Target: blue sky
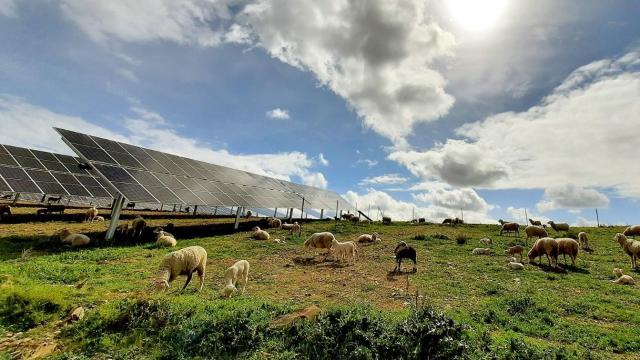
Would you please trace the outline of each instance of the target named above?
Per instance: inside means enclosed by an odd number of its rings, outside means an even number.
[[[413,1],[331,1],[312,3],[293,1],[182,0],[98,1],[73,0],[29,1],[0,0],[0,107],[1,143],[69,153],[50,128],[57,125],[217,163],[338,191],[361,208],[380,209],[395,218],[408,218],[414,212],[435,221],[464,211],[466,220],[489,223],[501,218],[523,222],[525,207],[531,217],[587,225],[595,220],[594,208],[599,207],[601,223],[637,223],[640,170],[637,165],[640,123],[640,3],[633,1]]]

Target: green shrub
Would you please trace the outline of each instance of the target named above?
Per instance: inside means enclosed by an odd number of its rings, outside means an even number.
[[[20,331],[24,331],[45,323],[59,320],[65,316],[70,308],[69,304],[63,295],[58,291],[53,291],[48,287],[44,288],[38,287],[30,287],[28,291],[20,289],[12,289],[6,292],[0,298],[0,325],[13,330]]]
[[[444,240],[449,240],[449,238],[448,236],[444,234],[437,233],[431,236],[431,237],[435,239]]]
[[[469,237],[462,233],[456,235],[456,242],[458,245],[462,245],[466,244],[469,239]]]
[[[413,241],[414,240],[422,241],[427,239],[427,236],[425,235],[416,235],[413,237]]]

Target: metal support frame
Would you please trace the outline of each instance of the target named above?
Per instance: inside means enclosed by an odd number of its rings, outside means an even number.
[[[215,205],[213,214],[214,216],[217,215],[218,206],[216,206]]]
[[[300,220],[302,220],[304,216],[304,209],[305,203],[305,199],[303,196],[302,200],[301,213]]]
[[[275,208],[273,217],[275,217],[273,218],[277,217],[277,208]]]
[[[321,209],[320,216],[321,221],[323,218],[324,213],[324,209]]]
[[[16,193],[14,199],[12,203],[12,206],[15,206],[17,203],[20,197],[20,193],[18,193],[20,192]]]
[[[238,207],[236,213],[236,215],[234,225],[234,230],[238,230],[239,226],[240,214],[241,214],[240,207]]]
[[[194,205],[193,215],[196,215],[198,207],[198,205]]]
[[[291,222],[293,215],[293,208],[289,208],[288,211],[288,221]]]
[[[120,194],[118,194],[111,212],[111,217],[109,227],[106,234],[105,239],[108,240],[112,240],[115,234],[116,229],[118,225],[120,214],[124,204],[125,198]]]

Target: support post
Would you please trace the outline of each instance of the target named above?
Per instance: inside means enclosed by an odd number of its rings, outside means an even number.
[[[527,210],[525,207],[525,225],[526,227],[529,223],[529,220]]]
[[[117,197],[111,212],[111,215],[109,227],[107,231],[105,239],[109,241],[113,239],[118,223],[121,211],[125,200],[123,196],[120,193]]]
[[[293,215],[293,208],[289,208],[288,221],[291,222]]]
[[[273,217],[276,218],[277,216],[277,208],[275,208]]]
[[[336,213],[335,218],[336,216],[336,223],[339,220],[340,216],[338,214],[339,204],[339,200],[336,200]]]
[[[214,216],[217,215],[217,211],[218,207],[216,205],[214,208],[214,213],[213,214]]]
[[[196,215],[198,207],[198,205],[194,205],[193,215]]]
[[[321,209],[320,216],[321,221],[323,218],[324,213],[324,209]]]
[[[302,202],[301,213],[300,220],[302,221],[304,213],[305,199],[303,196]]]
[[[163,206],[165,205],[161,203],[160,210],[158,211],[163,211]]]
[[[599,222],[599,217],[598,210],[597,208],[595,209],[597,221],[597,225],[598,229],[600,227]]]
[[[12,206],[15,206],[17,203],[20,197],[20,193],[16,193],[16,194],[12,203]]]
[[[240,207],[238,207],[236,213],[236,215],[234,225],[234,230],[238,230],[239,226],[240,215],[241,211],[240,212]]]

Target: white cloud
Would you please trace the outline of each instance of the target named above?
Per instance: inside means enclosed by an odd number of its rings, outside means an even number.
[[[16,4],[15,0],[0,0],[0,15],[2,15],[8,17],[15,17],[16,15]]]
[[[378,162],[377,160],[369,159],[361,159],[357,160],[357,163],[366,165],[370,168],[375,166],[379,163]]]
[[[184,45],[215,46],[221,43],[223,35],[223,31],[212,29],[217,27],[215,23],[231,17],[226,1],[190,0],[138,0],[134,1],[122,0],[103,1],[99,0],[59,0],[60,7],[67,18],[74,23],[94,41],[104,44],[112,40],[134,42],[169,41]]]
[[[288,152],[269,154],[234,154],[224,149],[215,149],[195,139],[182,136],[169,126],[162,116],[146,109],[139,102],[133,101],[130,116],[123,118],[120,124],[125,130],[121,133],[115,132],[94,124],[79,117],[59,114],[39,106],[31,104],[20,98],[0,94],[0,122],[4,130],[0,133],[0,143],[68,154],[73,154],[51,127],[59,127],[125,142],[187,157],[286,180],[299,178],[304,184],[326,188],[327,182],[322,173],[310,171],[315,162],[306,154],[299,152]]]
[[[290,119],[290,116],[288,110],[279,108],[275,108],[266,112],[266,115],[268,118],[275,119],[283,120]]]
[[[454,37],[431,21],[423,1],[414,0],[376,1],[270,1],[264,0],[247,5],[238,20],[252,29],[257,39],[257,44],[282,62],[313,73],[322,85],[326,86],[348,101],[362,119],[365,126],[401,145],[415,123],[433,121],[446,114],[455,100],[444,91],[446,81],[431,65],[433,61],[449,54],[454,43]]]
[[[228,43],[247,44],[251,44],[251,32],[249,28],[241,26],[237,24],[232,24],[229,28],[229,30],[225,33],[224,37],[224,41]]]
[[[528,219],[525,216],[525,208],[519,207],[521,208],[516,208],[510,205],[506,210],[506,212],[509,217],[503,220],[507,221],[511,221],[516,222],[521,224],[525,224],[529,225]],[[529,219],[540,221],[544,224],[551,220],[549,217],[542,215],[537,213],[531,209],[527,209],[526,213]]]
[[[598,208],[607,207],[609,203],[608,197],[594,189],[583,188],[572,185],[565,185],[546,189],[544,195],[544,199],[539,202],[536,206],[539,211],[544,212],[556,209],[562,209],[577,210],[583,208]]]
[[[619,195],[640,198],[640,167],[632,166],[637,160],[637,152],[640,147],[640,122],[636,121],[640,115],[640,51],[634,50],[616,59],[595,62],[577,70],[537,105],[523,112],[507,112],[494,115],[482,121],[463,125],[455,131],[464,140],[451,140],[425,151],[397,151],[390,154],[389,158],[403,164],[414,174],[428,181],[435,178],[452,184],[503,189],[516,188],[533,188],[554,189],[570,184],[578,188],[613,188]]]
[[[590,220],[586,219],[583,217],[577,217],[575,223],[572,224],[572,226],[585,227],[596,227],[597,225],[597,221],[595,220]]]
[[[327,166],[329,165],[329,161],[324,157],[323,153],[321,153],[318,155],[318,159],[319,163],[323,165],[323,166]]]
[[[434,186],[429,192],[421,193],[413,196],[415,199],[441,207],[449,209],[458,210],[462,209],[466,211],[472,211],[485,213],[492,208],[490,205],[471,188],[460,188],[456,189],[440,186]]]
[[[372,185],[387,185],[402,184],[407,182],[409,179],[398,174],[385,174],[378,176],[365,178],[360,181],[359,185],[363,186]]]

